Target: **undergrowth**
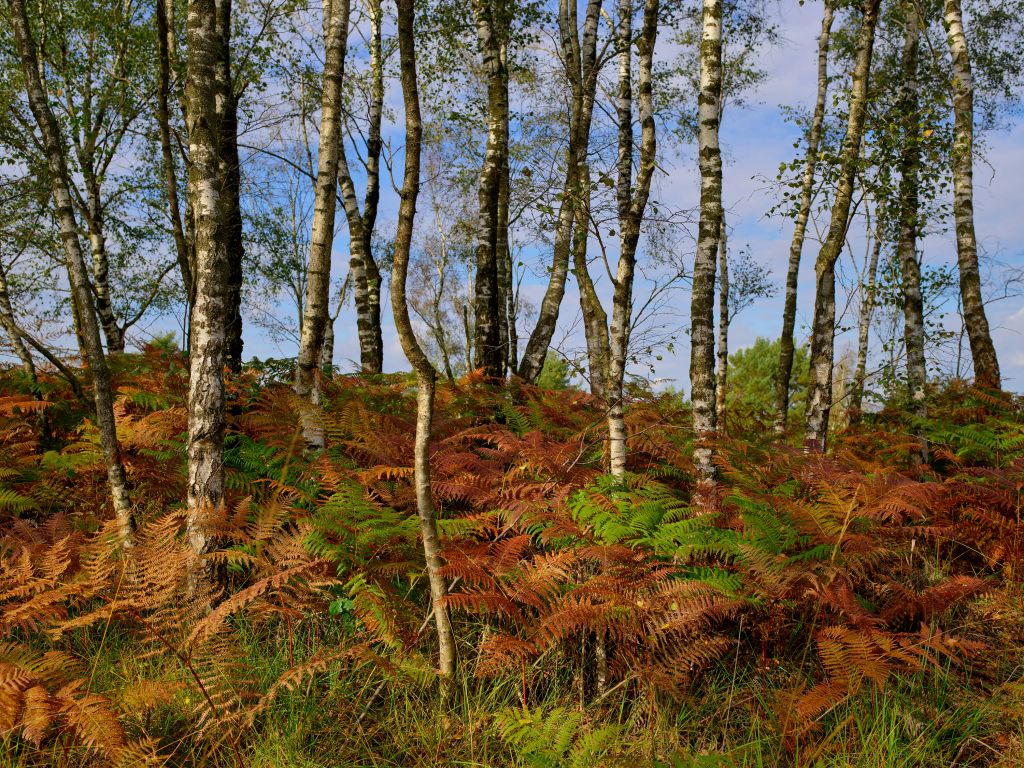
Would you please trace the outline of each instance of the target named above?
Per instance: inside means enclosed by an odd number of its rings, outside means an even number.
[[[230,381],[229,498],[222,517],[208,522],[218,545],[208,558],[219,576],[216,594],[190,590],[183,522],[186,377],[180,358],[153,350],[117,360],[118,430],[141,524],[133,547],[120,548],[107,506],[102,458],[87,407],[55,379],[29,391],[13,372],[0,379],[0,766],[60,765],[289,766],[509,765],[514,766],[1016,766],[1024,763],[1024,613],[1020,588],[1024,430],[1019,400],[953,385],[931,397],[928,420],[918,423],[897,409],[863,417],[840,434],[827,458],[769,442],[758,414],[736,414],[718,444],[717,503],[694,507],[688,411],[676,396],[637,393],[628,412],[630,475],[620,483],[603,474],[602,416],[596,401],[575,390],[549,391],[516,383],[497,389],[472,376],[439,390],[432,449],[433,483],[457,633],[460,674],[450,687],[439,687],[411,477],[415,396],[408,376],[334,377],[323,383],[326,453],[303,455],[295,400],[287,386],[258,369]]]

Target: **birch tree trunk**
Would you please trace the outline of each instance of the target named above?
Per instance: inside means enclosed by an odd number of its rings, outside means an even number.
[[[847,127],[840,158],[841,168],[828,231],[816,261],[816,294],[810,358],[810,388],[805,425],[805,445],[809,450],[824,451],[832,402],[832,387],[835,323],[835,265],[845,243],[849,222],[849,216],[865,120],[868,84],[880,0],[865,0],[860,28],[858,33]]]
[[[0,260],[0,324],[4,329],[15,353],[21,363],[22,369],[32,382],[36,383],[36,371],[33,359],[27,347],[17,320],[11,303],[7,277],[2,260]]]
[[[799,202],[791,246],[785,286],[785,296],[778,368],[775,374],[775,411],[774,428],[777,435],[783,435],[786,431],[789,407],[790,386],[795,349],[794,334],[797,305],[798,278],[803,245],[813,197],[815,175],[826,105],[828,82],[828,59],[830,36],[833,19],[832,0],[825,0],[820,34],[818,43],[817,94],[812,120],[807,137],[807,144]]]
[[[964,28],[960,0],[944,0],[944,21],[952,62],[951,89],[955,122],[952,167],[954,194],[954,211],[961,296],[965,323],[970,344],[976,381],[980,386],[997,389],[1001,386],[1000,368],[990,332],[982,295],[974,220],[973,197],[973,102],[974,94],[972,70]]]
[[[183,226],[178,192],[179,188],[171,136],[170,117],[171,60],[174,39],[173,16],[174,5],[173,0],[156,0],[156,12],[159,61],[157,79],[156,102],[156,118],[160,137],[161,155],[163,166],[164,184],[178,265],[188,307],[194,302],[194,284],[192,272],[192,257]]]
[[[46,158],[55,216],[58,223],[74,305],[80,309],[78,323],[83,355],[88,364],[93,383],[96,423],[104,456],[112,504],[122,541],[126,547],[130,545],[134,524],[126,477],[117,438],[110,375],[103,347],[88,271],[82,250],[71,191],[71,181],[59,126],[49,104],[40,75],[40,66],[25,7],[24,0],[8,0],[11,22],[22,67],[30,108],[39,129]]]
[[[920,164],[920,140],[921,122],[917,97],[918,79],[919,24],[915,2],[905,4],[906,26],[902,63],[903,77],[901,110],[905,120],[900,161],[899,212],[899,236],[897,250],[901,270],[904,314],[904,338],[907,356],[907,376],[908,390],[915,414],[922,419],[926,416],[925,385],[927,380],[925,350],[924,312],[921,284],[921,269],[917,246],[919,207],[918,176]],[[922,451],[927,451],[927,444],[922,437]]]
[[[107,250],[102,203],[100,198],[99,183],[90,169],[91,162],[84,162],[83,165],[88,197],[86,204],[85,215],[92,258],[92,279],[96,310],[109,354],[119,354],[124,351],[125,339],[124,329],[119,325],[112,306],[109,276],[109,255]]]
[[[727,237],[727,227],[723,208],[718,250],[719,316],[718,343],[716,352],[717,360],[716,383],[716,427],[724,428],[725,407],[728,365],[728,339],[730,320],[729,311],[730,291],[728,264]]]
[[[186,34],[187,48],[185,95],[189,158],[188,192],[195,236],[195,300],[192,307],[188,416],[188,479],[186,533],[194,557],[189,585],[195,592],[211,579],[210,567],[202,558],[213,546],[209,522],[222,511],[224,491],[224,370],[227,358],[228,264],[229,227],[225,219],[224,197],[230,181],[222,177],[221,140],[224,135],[220,122],[223,112],[217,102],[224,98],[218,69],[221,65],[223,40],[218,25],[218,0],[189,0]]]
[[[566,176],[557,216],[554,238],[551,275],[540,307],[537,320],[520,362],[518,376],[529,382],[535,382],[541,371],[555,330],[568,274],[576,208],[582,193],[580,166],[586,161],[597,80],[597,42],[601,5],[600,0],[588,0],[581,39],[577,28],[575,2],[560,0],[558,16],[562,62],[565,67],[571,91],[570,121],[566,163]]]
[[[496,253],[499,291],[499,340],[503,355],[503,377],[516,371],[517,346],[515,320],[516,312],[514,273],[511,257],[509,233],[510,177],[509,157],[506,151],[500,176],[500,183],[497,214],[497,230]],[[503,66],[507,67],[505,60],[505,46],[502,45]]]
[[[705,492],[714,480],[713,450],[707,441],[714,436],[716,429],[716,387],[714,367],[714,309],[716,258],[723,214],[722,205],[722,164],[719,140],[722,88],[722,0],[703,0],[700,52],[700,87],[698,99],[698,129],[699,167],[701,179],[699,228],[691,297],[691,353],[690,368],[691,398],[695,437],[694,462]]]
[[[864,391],[866,380],[866,369],[869,346],[870,327],[875,303],[877,280],[877,267],[883,243],[883,229],[880,211],[875,230],[874,238],[866,271],[867,284],[864,289],[858,315],[858,344],[856,364],[851,393],[851,411],[857,415],[862,410]]]
[[[222,183],[221,205],[223,209],[223,224],[226,238],[227,280],[223,321],[225,325],[225,361],[233,372],[241,371],[243,349],[241,305],[241,294],[243,279],[244,246],[240,196],[240,168],[237,139],[238,123],[237,119],[238,103],[231,70],[231,28],[232,0],[215,0],[216,19],[219,45],[215,69],[218,94],[215,104],[218,114],[220,150],[218,154],[219,172]]]
[[[485,156],[479,180],[479,211],[476,252],[476,289],[474,301],[475,367],[482,368],[488,377],[498,379],[504,376],[506,353],[502,346],[500,316],[503,309],[500,289],[498,259],[498,243],[499,203],[503,172],[507,170],[508,136],[508,74],[501,52],[506,26],[506,9],[504,0],[475,0],[475,10],[478,44],[482,57],[482,66],[487,82],[487,110],[488,132]]]
[[[596,398],[604,400],[606,394],[605,387],[608,377],[608,353],[610,346],[607,316],[589,273],[587,250],[589,236],[591,195],[589,165],[586,160],[580,163],[579,180],[580,197],[575,206],[575,222],[572,247],[573,253],[573,267],[580,293],[580,301],[588,358],[589,383],[591,392]]]
[[[332,249],[334,237],[341,128],[342,90],[350,7],[349,0],[326,0],[324,6],[326,35],[317,172],[303,319],[296,370],[295,393],[312,406],[303,410],[302,421],[303,437],[311,449],[322,450],[325,444],[323,425],[313,407],[319,404],[319,374],[328,318]]]
[[[416,205],[419,189],[420,159],[422,130],[416,69],[414,34],[414,0],[396,0],[401,79],[405,112],[406,145],[404,175],[395,240],[391,295],[395,324],[404,352],[416,371],[417,387],[417,411],[414,464],[414,476],[419,520],[439,647],[439,672],[449,682],[455,674],[455,641],[446,600],[448,582],[441,572],[442,562],[431,488],[430,446],[436,373],[416,338],[410,318],[406,292],[406,287]]]
[[[380,374],[383,369],[383,347],[380,308],[382,278],[372,252],[372,240],[377,214],[380,189],[380,158],[383,145],[381,133],[384,94],[382,36],[383,14],[380,0],[369,0],[370,32],[369,40],[371,83],[365,167],[366,185],[363,207],[361,212],[348,164],[343,140],[339,149],[338,166],[338,181],[349,230],[351,260],[350,265],[357,322],[361,370],[366,374]]]
[[[637,39],[638,59],[637,102],[641,132],[638,168],[635,183],[632,172],[633,156],[632,51],[632,0],[620,0],[618,40],[619,52],[619,86],[616,108],[618,125],[617,200],[620,237],[620,252],[614,284],[612,316],[609,338],[608,371],[606,394],[608,400],[609,468],[613,477],[623,478],[626,470],[627,434],[624,418],[624,377],[631,330],[633,286],[637,249],[656,159],[656,140],[652,87],[653,53],[657,36],[658,0],[645,0],[641,34]]]

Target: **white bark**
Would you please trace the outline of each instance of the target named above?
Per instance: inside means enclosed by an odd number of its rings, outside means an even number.
[[[329,313],[329,291],[337,196],[337,181],[341,135],[342,84],[349,20],[349,0],[330,0],[324,4],[324,12],[329,20],[324,22],[327,31],[318,154],[318,163],[303,320],[296,371],[295,388],[297,396],[311,405],[302,412],[302,429],[307,446],[316,450],[323,449],[325,443],[324,430],[316,408],[319,403],[319,373]]]
[[[1001,385],[1000,369],[990,332],[981,289],[973,206],[973,99],[974,91],[972,71],[960,4],[960,0],[945,0],[943,15],[952,62],[952,77],[951,86],[955,121],[952,163],[954,194],[954,210],[961,295],[965,325],[970,344],[976,380],[979,385],[998,389]]]
[[[699,228],[694,267],[691,306],[691,358],[690,365],[691,399],[695,437],[694,462],[702,483],[701,493],[707,493],[714,478],[713,450],[708,442],[716,432],[716,386],[714,368],[714,305],[716,262],[722,219],[722,163],[719,141],[722,89],[722,6],[720,0],[703,0],[702,29],[700,48],[700,88],[698,98],[698,131],[699,167],[701,179]]]
[[[187,63],[185,93],[189,157],[188,195],[194,230],[195,270],[195,298],[191,313],[189,394],[188,403],[188,480],[186,533],[194,556],[190,578],[192,590],[199,590],[210,577],[210,567],[202,558],[214,545],[209,529],[210,518],[221,513],[224,493],[223,445],[225,428],[224,407],[224,369],[226,361],[227,263],[227,229],[223,220],[219,114],[217,106],[217,69],[220,41],[214,0],[189,0],[187,23]]]
[[[406,144],[404,177],[395,240],[391,293],[395,324],[404,352],[416,371],[417,387],[417,411],[414,466],[417,509],[439,646],[439,670],[443,678],[450,682],[454,675],[456,662],[454,633],[445,599],[448,593],[448,580],[439,572],[442,565],[441,550],[431,489],[430,444],[436,372],[417,341],[410,318],[406,287],[416,205],[420,183],[420,160],[422,132],[415,58],[414,23],[414,0],[397,0],[401,79],[405,109]]]

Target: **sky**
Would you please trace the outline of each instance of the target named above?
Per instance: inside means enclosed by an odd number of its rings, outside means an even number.
[[[799,151],[792,145],[801,138],[796,127],[784,120],[784,106],[806,106],[814,100],[817,35],[820,29],[821,2],[782,0],[771,7],[784,37],[780,44],[763,52],[761,65],[769,74],[743,108],[734,108],[724,119],[721,138],[724,155],[724,200],[730,225],[730,248],[747,247],[754,260],[771,270],[772,281],[779,288],[773,298],[762,300],[739,316],[731,327],[730,350],[750,345],[759,336],[775,338],[781,330],[782,292],[792,228],[790,219],[766,216],[775,199],[765,179],[774,179],[780,163],[792,160]],[[1009,267],[1024,268],[1024,221],[1019,180],[1024,173],[1024,123],[1017,121],[1005,130],[985,136],[987,164],[975,163],[975,214],[980,249]],[[989,318],[1007,389],[1024,393],[1024,296],[990,304]],[[685,336],[690,295],[683,287],[672,298],[672,307],[680,310],[658,322],[680,324],[679,343],[656,360],[635,371],[656,380],[659,386],[669,385],[688,392],[689,345]],[[700,180],[692,150],[683,149],[655,182],[654,198],[680,210],[696,207]],[[347,307],[336,322],[335,364],[343,370],[354,370],[359,356],[353,311]],[[813,266],[817,242],[806,241],[799,285],[798,339],[805,339],[813,306]],[[246,324],[245,357],[279,357],[295,355],[294,346],[276,343],[252,323]],[[558,339],[565,337],[567,346],[582,346],[579,330],[572,331],[579,313],[578,295],[571,279],[562,307]],[[929,236],[920,243],[926,264],[955,262],[955,242],[951,234]],[[383,310],[386,371],[408,369],[391,320],[390,305]],[[348,260],[347,233],[343,216],[339,216],[334,258],[334,275],[344,274]],[[545,285],[539,280],[527,280],[522,291],[538,304]],[[391,194],[382,201],[381,220],[394,219],[396,204]],[[837,355],[851,348],[855,341],[848,332],[837,339]],[[637,281],[635,304],[639,304],[650,285],[642,278]],[[995,292],[999,286],[992,281],[982,288]]]

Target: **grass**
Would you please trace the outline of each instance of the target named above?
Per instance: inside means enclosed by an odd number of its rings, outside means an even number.
[[[1024,763],[1024,675],[1006,659],[993,658],[981,673],[954,667],[932,668],[898,680],[882,690],[869,686],[824,716],[814,731],[786,744],[778,736],[786,692],[797,672],[791,668],[760,669],[727,659],[675,701],[636,701],[636,692],[623,689],[582,710],[571,679],[557,679],[524,711],[519,686],[515,680],[480,681],[468,677],[447,699],[411,680],[384,677],[373,665],[338,665],[281,694],[235,746],[199,735],[183,667],[162,655],[147,654],[113,626],[103,640],[101,629],[76,633],[66,640],[81,657],[96,662],[91,689],[119,697],[126,708],[139,681],[160,681],[162,690],[130,715],[158,743],[163,765],[220,768],[389,768],[403,766],[511,766],[529,768],[632,766],[763,768],[770,766],[837,768],[929,768],[940,766],[1017,768]],[[253,628],[243,622],[237,625],[244,668],[266,688],[296,661],[343,639],[334,626],[298,626],[291,646],[276,627]],[[83,749],[36,748],[7,736],[0,752],[0,768],[85,766],[89,761]]]

